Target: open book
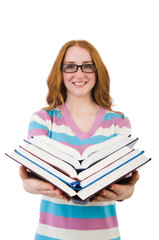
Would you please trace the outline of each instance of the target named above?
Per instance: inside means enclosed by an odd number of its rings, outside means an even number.
[[[104,143],[89,147],[85,151],[82,155],[74,149],[57,142],[47,137],[41,136],[35,137],[28,141],[25,146],[20,146],[18,149],[11,153],[6,155],[21,164],[34,173],[47,181],[52,183],[66,193],[71,198],[77,198],[83,201],[85,201],[104,188],[123,177],[130,172],[144,164],[150,160],[143,154],[144,152],[137,149],[132,149],[137,140],[130,137],[118,135]],[[83,159],[82,163],[79,159]]]
[[[93,177],[90,182],[85,182],[91,180],[88,178],[80,182],[78,181],[73,181],[73,179],[67,179],[67,175],[65,179],[66,180],[62,180],[62,176],[61,178],[49,171],[32,162],[15,152],[12,153],[6,155],[8,156],[26,167],[34,173],[39,176],[43,179],[53,184],[59,188],[64,192],[71,198],[78,198],[83,201],[85,201],[89,199],[100,191],[108,186],[112,183],[117,181],[123,177],[130,173],[139,167],[140,167],[146,163],[150,160],[142,153],[144,152],[136,152],[137,156],[130,158],[132,159],[127,158],[118,163],[111,166],[111,164],[109,165],[109,169],[105,168],[103,171],[102,176],[96,178],[95,174],[89,178]]]

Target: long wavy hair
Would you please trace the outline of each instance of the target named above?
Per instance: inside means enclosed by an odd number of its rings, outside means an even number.
[[[110,79],[109,74],[106,67],[103,62],[98,52],[94,46],[88,42],[84,40],[73,40],[64,44],[57,56],[47,80],[48,90],[48,94],[46,100],[48,104],[49,105],[43,109],[47,110],[51,110],[61,104],[63,108],[63,105],[66,99],[66,89],[63,82],[63,78],[61,68],[62,65],[67,51],[71,46],[77,46],[87,49],[90,54],[94,63],[95,63],[97,69],[96,78],[96,83],[93,89],[92,90],[92,96],[94,101],[100,106],[108,110],[113,111],[112,108],[113,104],[112,103],[112,99],[110,95]]]

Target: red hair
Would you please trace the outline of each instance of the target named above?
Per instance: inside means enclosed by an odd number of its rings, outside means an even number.
[[[84,40],[73,40],[64,44],[60,51],[59,52],[52,68],[47,80],[48,90],[48,94],[46,99],[48,104],[48,107],[44,108],[46,110],[50,110],[56,107],[61,104],[63,105],[66,99],[66,89],[63,82],[61,67],[63,63],[64,58],[69,47],[73,46],[77,46],[87,49],[90,54],[94,63],[95,63],[97,70],[97,76],[96,83],[92,91],[92,96],[94,101],[100,106],[108,110],[113,111],[112,108],[112,99],[110,95],[110,78],[107,69],[102,60],[98,52],[94,46],[88,42]]]

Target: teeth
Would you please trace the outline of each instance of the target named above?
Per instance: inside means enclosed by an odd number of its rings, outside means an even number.
[[[73,84],[78,86],[86,84],[86,82],[82,83],[74,82],[75,83]]]

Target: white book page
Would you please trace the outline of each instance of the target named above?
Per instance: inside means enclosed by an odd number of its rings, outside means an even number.
[[[86,159],[89,155],[91,158],[91,154],[92,154],[100,150],[110,146],[113,144],[118,142],[122,140],[123,139],[127,139],[128,137],[124,135],[118,135],[106,141],[101,143],[95,144],[86,148],[81,155],[80,152],[72,147],[66,145],[56,141],[46,136],[43,135],[39,136],[33,137],[33,142],[35,138],[42,142],[46,143],[50,146],[54,147],[54,148],[63,152],[75,158],[77,159],[75,160],[81,160]]]
[[[79,180],[83,180],[89,176],[97,172],[106,166],[107,166],[116,160],[117,160],[121,157],[132,151],[133,150],[126,146],[124,147],[118,151],[109,156],[108,156],[102,160],[85,170],[79,173],[78,176]]]
[[[79,160],[81,159],[81,155],[79,151],[78,151],[74,148],[71,147],[59,142],[55,141],[55,140],[48,137],[44,135],[40,135],[40,136],[33,137],[33,139],[37,139],[42,142],[46,143],[50,146],[51,146],[57,150],[59,150],[77,159],[78,160],[79,158]]]
[[[141,152],[141,151],[137,149],[138,150],[135,150],[123,157],[106,167],[104,168],[100,171],[91,176],[85,180],[84,180],[81,182],[81,186],[84,187],[95,181],[101,177],[107,174],[117,168],[121,166],[127,162],[127,161],[132,159],[133,161],[133,158]]]
[[[52,155],[47,152],[44,151],[37,147],[32,144],[27,144],[27,145],[23,147],[22,145],[22,147],[26,150],[30,152],[41,159],[54,166],[64,171],[65,172],[66,170],[68,174],[73,178],[75,178],[77,175],[77,173],[75,169],[68,163]]]
[[[39,141],[38,138],[32,138],[29,140],[26,141],[40,148],[53,155],[54,156],[55,156],[70,164],[76,168],[76,169],[80,168],[80,162],[76,159],[62,151],[61,151],[58,149],[52,147],[46,143]]]
[[[61,172],[52,167],[48,164],[38,158],[27,152],[21,148],[20,147],[17,151],[24,156],[30,160],[27,161],[31,160],[34,163],[38,165],[39,167],[43,168],[48,171],[52,174],[56,175],[56,176],[65,181],[71,184],[72,182],[72,178],[71,178],[67,176]]]
[[[133,139],[132,138],[119,135],[118,135],[119,137],[119,138],[113,138],[112,139],[112,140],[115,139],[114,144],[110,144],[109,145],[110,141],[108,142],[109,146],[106,146],[108,147],[100,151],[98,151],[92,154],[82,162],[82,167],[85,168],[86,168],[97,161],[101,159],[102,159],[110,154],[111,154],[119,149],[133,141]],[[120,140],[121,141],[116,141],[119,140],[119,139],[120,138]],[[120,137],[123,137],[121,138]]]

